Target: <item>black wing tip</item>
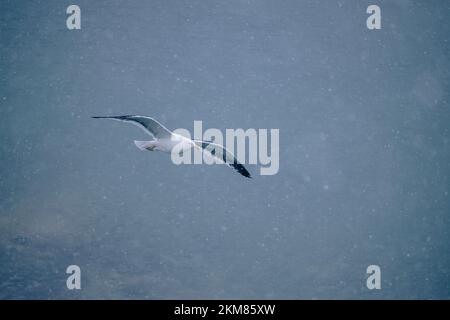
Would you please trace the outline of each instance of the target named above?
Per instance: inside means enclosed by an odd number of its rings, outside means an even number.
[[[231,164],[231,165],[238,173],[247,178],[252,179],[252,177],[250,173],[248,171],[242,164],[238,163],[233,163],[235,164]]]
[[[253,177],[249,174],[251,173],[247,173],[239,172],[242,176],[248,179],[253,179]]]
[[[246,168],[242,166],[243,170],[242,169],[237,171],[243,176],[249,179],[252,179],[253,178],[249,172],[245,169]]]

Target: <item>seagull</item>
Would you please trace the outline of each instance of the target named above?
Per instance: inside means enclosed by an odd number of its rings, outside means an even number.
[[[236,157],[222,145],[214,143],[210,141],[198,140],[193,140],[172,132],[157,121],[151,117],[135,115],[125,115],[121,116],[93,116],[94,119],[109,119],[131,123],[138,126],[154,138],[154,140],[148,141],[134,141],[135,145],[141,150],[155,151],[159,151],[167,153],[171,153],[175,147],[182,152],[191,149],[197,149],[216,159],[218,163],[224,163],[235,170],[243,176],[247,178],[251,178],[251,175],[243,165],[237,161]]]

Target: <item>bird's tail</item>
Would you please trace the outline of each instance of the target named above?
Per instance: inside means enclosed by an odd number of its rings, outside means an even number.
[[[135,145],[141,150],[153,150],[151,149],[155,146],[152,143],[152,141],[134,141]]]

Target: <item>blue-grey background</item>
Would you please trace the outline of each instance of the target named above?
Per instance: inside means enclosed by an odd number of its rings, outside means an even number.
[[[236,0],[136,1],[33,1],[1,0],[0,11],[0,299],[187,298],[328,298],[385,299],[450,298],[450,164],[449,99],[450,1],[315,1]],[[255,178],[247,180],[225,166],[174,166],[167,154],[140,152],[132,141],[148,138],[139,128],[122,123],[90,119],[90,115],[137,114],[153,116],[170,128],[193,128],[193,120],[203,120],[205,128],[280,128],[280,172],[274,176],[258,176],[258,166],[248,166]],[[371,31],[366,28],[366,6],[376,3],[382,8],[382,30]],[[81,7],[82,31],[66,30],[66,7],[74,2]],[[72,263],[82,268],[82,290],[67,291],[65,269]],[[366,268],[373,263],[382,269],[382,290],[366,289]]]

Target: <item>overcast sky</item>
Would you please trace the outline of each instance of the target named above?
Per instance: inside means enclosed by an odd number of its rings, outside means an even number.
[[[165,299],[228,298],[286,298],[381,299],[450,298],[450,197],[449,99],[450,1],[377,0],[319,1],[314,0],[140,1],[35,1],[1,0],[0,11],[0,299],[161,298]],[[275,128],[280,130],[280,171],[274,176],[260,176],[257,165],[247,166],[255,178],[247,180],[226,166],[174,165],[167,154],[139,151],[132,141],[148,139],[144,132],[128,124],[90,119],[92,115],[140,114],[154,117],[171,129],[193,129],[193,120],[202,120],[204,128]],[[82,290],[66,289],[66,267],[72,264],[81,266]],[[66,29],[66,7],[74,2],[81,7],[81,30]],[[378,264],[382,274],[382,290],[367,290],[366,267]],[[367,6],[376,3],[381,7],[382,30],[367,30]]]

